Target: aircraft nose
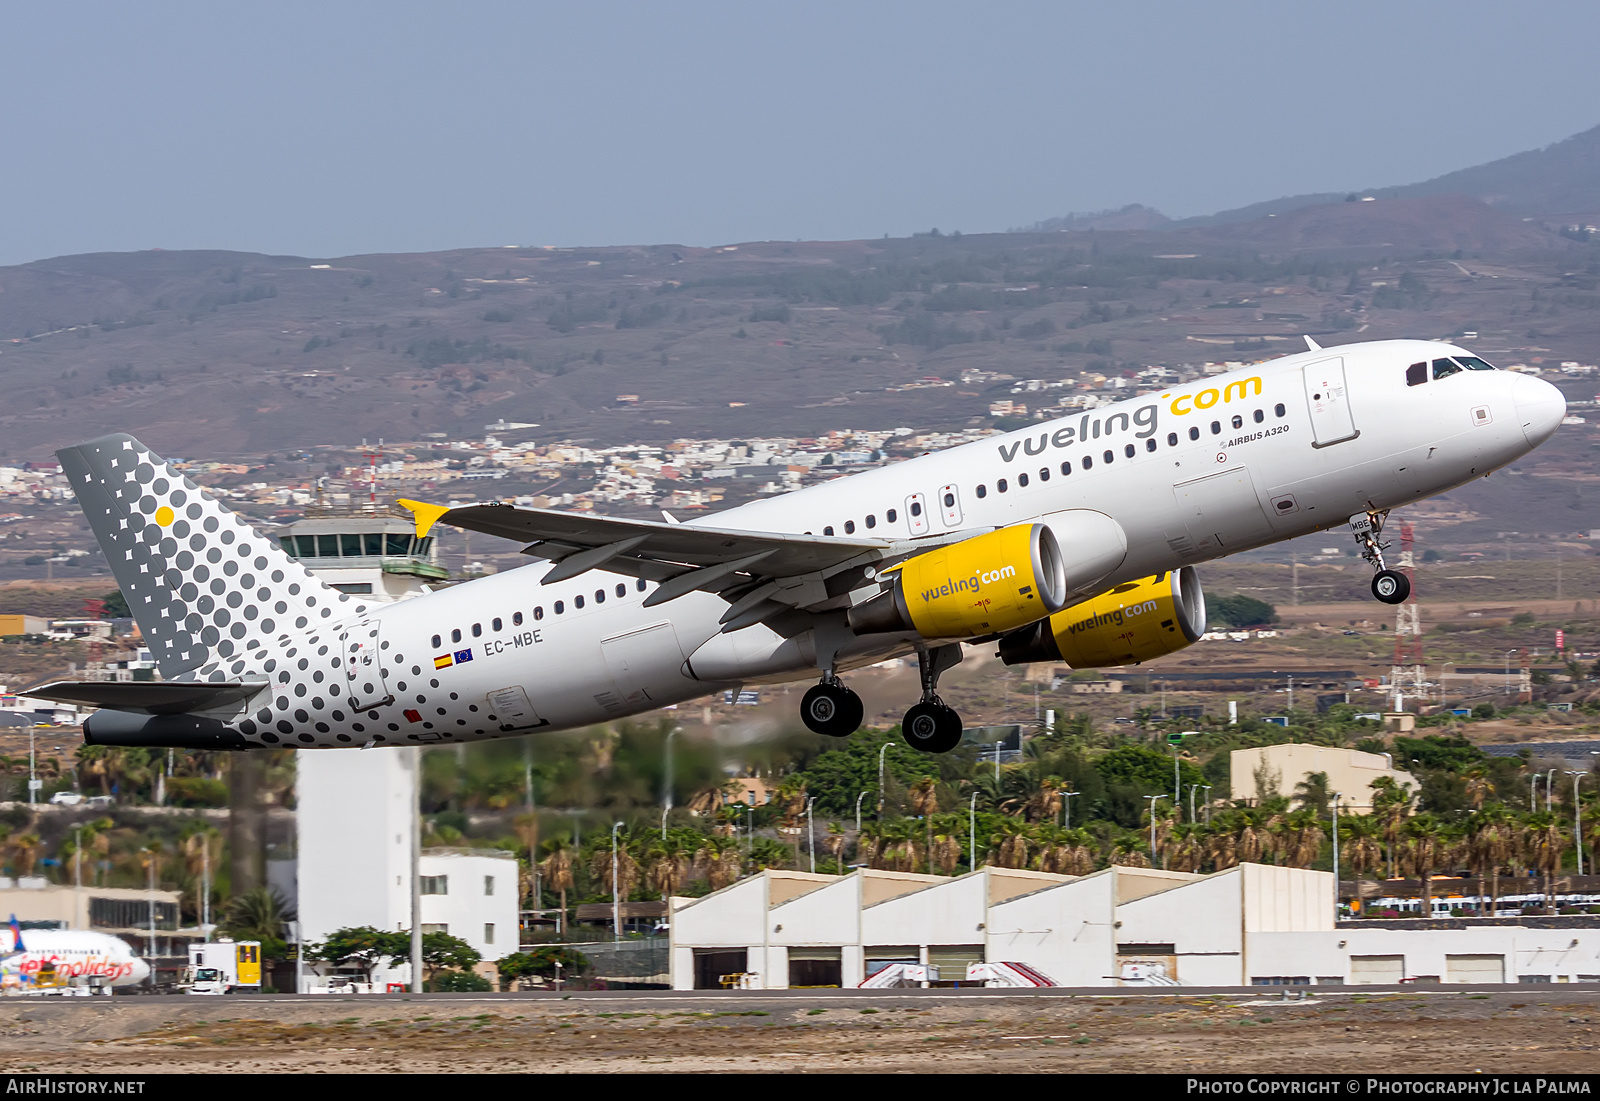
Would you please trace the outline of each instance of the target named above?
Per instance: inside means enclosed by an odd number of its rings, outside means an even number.
[[[1558,388],[1546,381],[1527,375],[1516,375],[1514,379],[1514,400],[1520,424],[1530,446],[1538,446],[1552,435],[1566,414],[1566,404],[1564,396]]]

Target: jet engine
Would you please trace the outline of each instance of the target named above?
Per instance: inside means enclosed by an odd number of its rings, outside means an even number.
[[[1200,583],[1191,567],[1182,568],[1118,586],[1107,592],[1052,614],[1049,618],[1004,636],[999,643],[1000,658],[1008,665],[1036,662],[1063,662],[1074,668],[1093,668],[1134,664],[1185,648],[1200,638],[1206,629],[1206,606]]]
[[[1066,572],[1056,538],[1047,525],[1022,524],[988,533],[909,558],[891,572],[888,590],[849,611],[849,624],[856,635],[914,630],[925,638],[966,638],[1009,631],[1041,619],[1063,607],[1068,595]]]

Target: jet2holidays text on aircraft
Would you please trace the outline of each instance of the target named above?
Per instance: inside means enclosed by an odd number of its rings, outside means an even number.
[[[1566,412],[1561,392],[1536,377],[1498,370],[1460,347],[1425,341],[1383,341],[1323,350],[1308,339],[1309,351],[768,499],[689,523],[622,519],[489,504],[454,508],[408,501],[420,536],[439,523],[522,542],[539,563],[388,605],[333,590],[130,435],[111,435],[60,451],[63,467],[165,678],[159,683],[55,683],[32,694],[100,707],[84,726],[90,743],[217,748],[387,746],[466,741],[564,729],[635,714],[732,686],[817,677],[802,703],[802,721],[819,734],[844,737],[859,727],[864,709],[843,674],[894,655],[918,656],[922,693],[901,724],[906,742],[928,753],[958,745],[962,721],[937,695],[939,675],[961,661],[964,645],[994,644],[1005,663],[1059,662],[1080,668],[1133,664],[1191,645],[1206,629],[1196,563],[1347,523],[1373,570],[1374,597],[1395,604],[1407,597],[1406,576],[1386,567],[1381,529],[1390,509],[1448,490],[1514,461],[1550,437]]]

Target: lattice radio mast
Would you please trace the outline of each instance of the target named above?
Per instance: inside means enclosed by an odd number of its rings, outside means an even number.
[[[1393,663],[1389,679],[1392,691],[1398,694],[1421,697],[1425,693],[1426,669],[1423,650],[1422,631],[1415,579],[1414,546],[1414,530],[1411,522],[1403,521],[1401,525],[1401,548],[1397,568],[1406,575],[1411,590],[1405,601],[1396,606],[1395,646]]]

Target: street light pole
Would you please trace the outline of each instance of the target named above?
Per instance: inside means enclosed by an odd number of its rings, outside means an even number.
[[[1156,863],[1154,802],[1166,795],[1148,795],[1143,797],[1149,802],[1148,810],[1150,821],[1150,855],[1151,867],[1155,869]]]
[[[1579,784],[1585,773],[1581,771],[1570,771],[1566,774],[1573,776],[1574,794],[1574,837],[1577,856],[1577,874],[1581,876],[1584,872],[1584,859],[1581,829],[1581,804],[1579,800]]]
[[[1333,850],[1333,866],[1335,893],[1335,922],[1339,917],[1339,889],[1340,855],[1338,834],[1339,804],[1341,793],[1333,791],[1332,822]]]
[[[885,756],[892,743],[886,740],[880,749],[878,767],[878,793],[876,817],[881,822],[884,807],[885,779]]]
[[[1070,791],[1063,792],[1064,814],[1064,820],[1063,829],[1070,829],[1070,799],[1081,794],[1077,792]]]
[[[861,818],[861,803],[868,791],[864,790],[859,793],[855,802],[855,815],[856,831],[859,836],[862,827]]]
[[[1195,795],[1197,790],[1201,785],[1197,783],[1192,783],[1189,786],[1189,805],[1190,813],[1189,820],[1191,825],[1195,824],[1197,818],[1195,804]]]
[[[666,839],[666,822],[672,808],[674,777],[672,747],[673,738],[679,733],[681,728],[674,726],[668,733],[665,740],[664,756],[663,808],[661,832],[662,840]]]
[[[975,806],[978,793],[974,790],[969,805],[969,870],[975,871],[977,867],[977,859],[975,821]]]
[[[807,800],[806,810],[809,856],[810,872],[815,873],[815,839],[813,809],[815,801],[814,796]]]
[[[619,872],[618,833],[622,823],[614,822],[611,832],[611,844],[612,854],[611,859],[612,899],[614,942],[620,942],[620,900],[618,876]]]
[[[1553,792],[1554,776],[1560,770],[1553,768],[1548,771],[1546,783],[1546,812],[1550,814],[1553,810]]]

